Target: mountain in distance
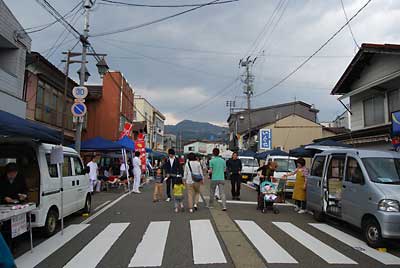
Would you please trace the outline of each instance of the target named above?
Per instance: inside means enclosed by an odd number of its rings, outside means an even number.
[[[228,128],[222,127],[208,123],[204,122],[197,122],[189,120],[184,120],[174,125],[165,125],[165,133],[169,134],[173,134],[177,136],[177,140],[182,134],[182,141],[198,140],[202,140],[219,141],[223,140],[226,141],[228,137],[227,138],[228,132]]]

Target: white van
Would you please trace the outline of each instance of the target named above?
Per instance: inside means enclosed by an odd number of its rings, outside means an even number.
[[[241,156],[237,157],[241,160],[242,164],[242,171],[241,173],[243,182],[244,181],[251,181],[257,174],[257,170],[259,167],[258,161],[253,157],[243,156]]]
[[[57,225],[60,218],[60,180],[58,175],[57,166],[50,164],[50,157],[51,149],[56,145],[37,143],[25,140],[7,141],[5,142],[0,140],[0,176],[4,175],[5,171],[5,165],[11,162],[17,163],[18,172],[26,181],[28,192],[28,201],[36,203],[37,208],[32,213],[32,227],[42,227],[45,234],[49,236],[55,233],[57,229]],[[89,190],[89,179],[79,154],[73,149],[67,147],[63,147],[64,155],[64,164],[62,169],[63,177],[63,212],[65,217],[79,211],[90,212],[91,204],[91,196]]]
[[[266,162],[271,161],[272,161],[276,162],[278,166],[274,173],[274,177],[277,179],[282,179],[282,177],[288,173],[292,172],[296,169],[296,165],[295,160],[297,160],[297,158],[293,157],[283,156],[279,156],[269,155],[266,160]],[[293,176],[289,176],[286,183],[285,192],[289,193],[293,192],[296,176],[295,175]]]
[[[400,153],[353,149],[337,149],[323,152],[314,156],[310,175],[307,180],[307,209],[314,212],[314,217],[318,220],[322,220],[327,215],[344,221],[362,229],[366,242],[373,247],[382,247],[385,239],[400,239]]]

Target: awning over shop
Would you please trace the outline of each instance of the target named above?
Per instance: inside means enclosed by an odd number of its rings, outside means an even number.
[[[118,143],[105,139],[101,137],[96,137],[82,142],[81,147],[81,151],[114,151],[123,149],[124,147]]]
[[[0,136],[9,137],[20,137],[29,138],[43,142],[47,143],[58,144],[61,142],[61,132],[52,129],[42,125],[40,123],[21,118],[7,112],[0,110]]]

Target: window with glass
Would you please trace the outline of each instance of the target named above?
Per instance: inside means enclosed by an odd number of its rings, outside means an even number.
[[[83,174],[83,167],[81,161],[78,157],[74,156],[75,157],[72,157],[74,163],[74,167],[75,175],[79,175]]]
[[[70,156],[69,156],[64,156],[64,161],[63,165],[62,170],[63,177],[67,177],[72,176],[71,158]]]
[[[311,170],[311,174],[312,176],[321,177],[323,176],[323,170],[326,157],[324,156],[318,156],[314,159]]]
[[[398,90],[393,90],[388,92],[388,102],[389,114],[389,118],[391,118],[391,115],[393,112],[400,111],[400,89],[396,89]]]
[[[370,158],[363,158],[362,161],[367,171],[370,180],[376,183],[389,184],[400,184],[400,158],[382,158],[372,157]]]
[[[364,179],[362,171],[360,166],[358,162],[355,158],[349,157],[347,161],[346,172],[346,176],[345,180],[356,184],[360,184],[364,182]]]
[[[47,165],[48,167],[49,174],[51,178],[58,178],[58,174],[57,165],[55,164],[51,164],[50,155],[51,154],[46,154]]]
[[[278,172],[292,172],[296,169],[296,165],[294,160],[292,159],[275,159],[274,161],[276,162],[278,166],[276,170]]]
[[[371,126],[385,123],[384,101],[384,99],[385,99],[383,95],[378,95],[365,100],[364,100],[363,104],[364,112],[364,125],[367,126]]]
[[[344,176],[345,156],[333,156],[331,159],[328,170],[328,179],[335,179],[342,180]]]

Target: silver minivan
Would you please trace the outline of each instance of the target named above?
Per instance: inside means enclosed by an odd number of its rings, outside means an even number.
[[[400,154],[395,152],[351,149],[338,149],[325,151],[314,156],[310,174],[307,181],[307,209],[314,212],[314,217],[318,220],[323,220],[326,215],[342,220],[362,229],[366,242],[372,247],[380,247],[386,239],[400,239]]]

